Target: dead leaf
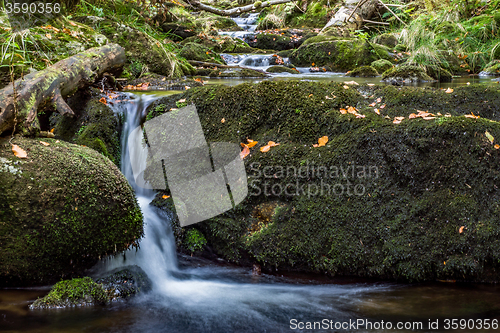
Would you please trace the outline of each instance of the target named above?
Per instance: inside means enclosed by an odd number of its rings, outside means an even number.
[[[250,140],[252,139],[247,139],[248,143],[248,144],[245,145],[249,148],[250,148],[254,147],[258,142],[259,141]]]
[[[56,139],[55,143],[59,143],[61,141],[57,140]]]
[[[429,116],[431,117],[422,117],[422,119],[427,120],[431,120],[437,118],[435,117]]]
[[[176,102],[181,103],[187,102],[186,101],[186,99],[181,99]]]
[[[379,109],[374,109],[374,112],[379,115],[380,115],[380,113]]]
[[[471,114],[469,115],[470,114],[465,115],[466,118],[477,119],[481,117],[479,116],[474,115],[471,111]]]
[[[221,123],[225,123],[226,119],[225,121],[225,118],[222,118],[221,121]]]
[[[386,104],[383,105],[382,106],[381,104],[380,109],[384,109],[386,106]]]
[[[185,90],[188,90],[192,88],[189,86],[185,86]]]
[[[379,103],[381,103],[381,98],[377,98],[376,102]]]
[[[15,156],[19,158],[27,158],[27,154],[25,150],[24,150],[20,147],[16,145],[12,145],[12,150]]]
[[[409,116],[409,119],[413,119],[418,117],[417,116],[415,113],[411,113]]]
[[[342,87],[345,89],[349,89],[349,86],[345,85]]]
[[[487,131],[486,130],[485,134],[488,139],[489,140],[492,145],[494,141],[494,137]]]
[[[376,105],[377,104],[375,102],[368,105],[371,107],[377,106]]]
[[[451,88],[447,88],[449,89],[445,90],[445,93],[453,93],[454,90]]]
[[[462,225],[459,229],[459,232],[460,234],[463,233],[465,227],[463,226]]]
[[[245,145],[243,149],[240,153],[240,157],[242,160],[247,156],[250,154],[250,150],[248,146]]]
[[[50,133],[54,133],[55,128],[52,128],[50,131]]]
[[[499,144],[495,144],[494,147],[496,149],[500,149],[500,145]]]
[[[46,142],[42,141],[39,141],[42,145],[47,146],[51,145],[50,144]]]
[[[167,199],[171,197],[168,195],[164,195],[163,194],[162,199]]]
[[[269,141],[267,145],[260,148],[261,152],[267,152],[271,149],[269,148],[280,145],[279,143],[276,143],[272,141]]]
[[[340,111],[341,114],[347,114],[347,110],[343,108],[341,108]]]
[[[46,33],[48,34],[44,35],[49,39],[53,39],[52,38],[51,34]]]
[[[69,24],[72,26],[77,26],[77,24],[73,23],[75,22],[69,21]]]
[[[345,81],[344,84],[347,85],[360,85],[355,81]]]
[[[329,139],[328,140],[328,136],[324,136],[318,139],[318,144],[313,144],[313,147],[320,147],[325,146]]]
[[[107,102],[105,97],[103,97],[98,101],[104,104],[105,105],[107,105]]]

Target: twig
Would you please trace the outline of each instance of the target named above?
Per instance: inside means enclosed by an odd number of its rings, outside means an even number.
[[[379,2],[393,15],[402,23],[406,26],[408,25],[398,17],[389,7],[380,0],[377,1]]]
[[[378,22],[365,19],[363,19],[363,22],[375,24],[384,25],[390,25],[390,23],[384,22]]]

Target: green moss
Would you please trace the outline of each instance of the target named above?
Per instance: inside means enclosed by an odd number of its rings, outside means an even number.
[[[46,138],[43,140],[51,145],[45,147],[36,139],[17,138],[13,141],[28,152],[29,160],[20,160],[14,156],[7,141],[1,142],[0,156],[17,164],[13,164],[22,171],[22,175],[0,172],[0,186],[4,189],[0,194],[0,241],[3,245],[0,260],[0,281],[2,285],[18,285],[45,284],[76,275],[95,264],[99,258],[129,248],[142,234],[142,215],[132,190],[126,179],[112,162],[92,149]]]
[[[299,72],[298,70],[290,68],[283,66],[270,66],[266,71],[270,73],[282,73],[284,72],[292,74],[298,74]]]
[[[192,60],[215,63],[224,64],[226,63],[218,54],[213,52],[209,49],[201,45],[194,43],[188,42],[190,43],[185,44],[181,50],[179,54],[181,56],[188,60]]]
[[[210,72],[209,76],[212,77],[239,77],[244,78],[261,77],[265,77],[269,76],[260,71],[255,70],[247,68],[243,68],[241,69],[217,70]]]
[[[383,73],[388,70],[392,68],[393,68],[394,65],[389,61],[384,59],[380,59],[371,63],[371,66],[376,69],[378,73]]]
[[[185,233],[184,237],[183,246],[188,250],[192,252],[194,252],[201,251],[206,244],[207,242],[204,236],[199,230],[195,229],[190,229]]]
[[[384,34],[377,35],[374,39],[374,43],[380,44],[393,49],[398,43],[398,39],[394,34],[390,33],[382,33]]]
[[[427,75],[424,69],[420,68],[420,67],[408,65],[400,66],[388,70],[382,74],[382,81],[390,81],[392,80],[404,82],[425,82],[434,81],[434,79]]]
[[[317,66],[325,66],[335,70],[340,70],[344,71],[351,70],[360,66],[370,65],[374,61],[388,56],[387,51],[375,44],[371,44],[361,40],[352,39],[348,40],[335,40],[313,43],[302,45],[290,55],[291,62],[298,66],[311,66],[312,62]]]
[[[56,308],[80,306],[103,304],[105,304],[108,300],[106,293],[101,284],[98,284],[89,277],[85,277],[83,278],[77,278],[70,280],[61,281],[54,285],[49,293],[42,298],[36,300],[31,306],[31,308],[43,309],[44,308]]]
[[[500,265],[499,182],[498,161],[499,153],[485,136],[486,130],[496,138],[500,136],[500,90],[496,87],[481,86],[456,88],[452,94],[429,88],[399,88],[391,86],[370,87],[363,85],[358,89],[373,98],[364,98],[355,88],[343,89],[342,84],[309,82],[265,82],[257,84],[244,84],[232,87],[216,86],[192,89],[180,96],[161,99],[152,106],[164,105],[166,111],[180,98],[196,105],[207,140],[240,143],[249,138],[260,142],[245,160],[250,195],[233,210],[198,225],[214,252],[229,260],[243,264],[257,261],[266,269],[280,269],[327,273],[331,275],[352,275],[415,281],[446,279],[482,281],[498,281]],[[346,187],[348,183],[362,186],[362,194],[330,192],[314,192],[286,195],[283,190],[273,194],[271,188],[291,184],[308,187],[341,184]],[[279,200],[280,206],[263,225],[260,217],[254,214],[256,207]],[[450,117],[438,116],[434,119],[408,119],[408,114],[426,109],[434,113],[449,113]],[[354,104],[366,118],[357,119],[354,115],[342,115],[338,109]],[[379,97],[385,106],[380,117],[370,106]],[[259,150],[268,140],[281,143],[265,154]],[[362,174],[342,171],[356,166],[375,168]],[[330,140],[325,147],[313,148],[319,137],[326,135]],[[302,167],[302,177],[279,167]],[[472,120],[462,115],[480,112],[481,118]],[[407,117],[401,124],[392,124],[395,116]],[[331,173],[317,173],[323,165]],[[153,118],[163,111],[152,112]],[[263,192],[266,181],[268,193]]]
[[[441,67],[433,66],[426,66],[425,69],[427,74],[432,78],[439,81],[440,82],[451,82],[453,77],[451,73]]]
[[[354,70],[350,71],[348,75],[352,77],[374,77],[379,75],[379,74],[375,68],[371,66],[363,66],[361,67],[355,68]]]

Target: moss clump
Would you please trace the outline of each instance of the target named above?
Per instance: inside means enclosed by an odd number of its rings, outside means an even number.
[[[289,68],[284,66],[270,66],[266,71],[270,73],[284,73],[284,72],[292,74],[298,74],[299,72],[299,71],[293,68]]]
[[[2,246],[2,256],[0,256],[0,285],[28,285],[45,284],[80,274],[86,269],[95,264],[99,258],[127,249],[143,235],[142,215],[133,191],[125,178],[114,164],[107,158],[89,148],[47,138],[43,140],[51,145],[47,146],[41,145],[38,139],[16,138],[13,142],[29,153],[27,159],[19,159],[13,155],[7,139],[0,143],[0,157],[13,163],[20,173],[16,174],[0,171],[0,242]]]
[[[439,81],[440,82],[451,82],[453,78],[452,74],[444,68],[436,66],[426,66],[425,69],[427,74],[432,78]]]
[[[250,47],[247,43],[242,40],[238,38],[232,38],[229,36],[215,36],[199,35],[197,36],[190,37],[181,42],[182,46],[188,43],[195,43],[203,46],[210,49],[211,51],[219,53],[251,53],[257,51]]]
[[[190,43],[185,44],[179,53],[179,55],[183,57],[188,60],[191,60],[207,62],[222,64],[225,64],[225,62],[219,54],[213,52],[209,49],[201,45],[194,43],[188,42]]]
[[[487,64],[483,70],[479,75],[486,76],[499,76],[500,74],[500,60],[494,60]]]
[[[350,71],[348,75],[352,77],[374,77],[379,75],[379,74],[375,68],[371,66],[363,66],[361,67],[355,68],[354,70]]]
[[[83,278],[77,278],[70,280],[61,281],[54,285],[49,293],[42,298],[38,299],[32,304],[30,306],[31,309],[39,309],[62,308],[81,306],[98,305],[107,303],[108,299],[107,295],[102,285],[95,282],[89,277],[85,277]]]
[[[349,40],[336,40],[307,44],[302,45],[289,56],[292,63],[298,66],[311,66],[313,62],[317,66],[324,66],[329,67],[335,70],[348,71],[360,66],[370,65],[374,61],[388,56],[387,50],[376,48],[375,45],[361,40],[351,39]]]
[[[410,83],[423,82],[436,81],[426,73],[425,70],[417,66],[403,65],[388,70],[382,74],[382,82],[388,82],[397,84]]]
[[[376,69],[378,73],[383,73],[388,70],[392,68],[393,68],[394,65],[389,61],[384,59],[380,59],[371,63],[371,66]]]
[[[204,87],[192,89],[180,96],[161,99],[152,106],[164,105],[163,111],[171,108],[180,97],[196,106],[207,140],[240,143],[250,138],[259,142],[245,161],[249,185],[249,197],[234,209],[197,226],[203,233],[214,252],[229,260],[243,264],[258,261],[264,269],[280,269],[327,273],[331,275],[352,275],[415,281],[442,279],[481,281],[498,281],[500,269],[499,179],[498,162],[500,152],[485,136],[486,131],[496,138],[500,137],[500,125],[495,120],[500,120],[500,90],[496,87],[481,86],[456,88],[452,95],[436,89],[386,86],[376,87],[360,86],[361,93],[354,88],[344,89],[342,84],[307,82],[265,82],[231,87]],[[434,119],[408,119],[408,115],[417,110],[428,110],[434,113],[450,113],[450,117],[438,116]],[[355,105],[364,118],[341,114],[338,109],[347,105]],[[381,116],[374,113],[370,106],[379,97],[385,105]],[[279,201],[270,214],[255,214],[255,209]],[[265,154],[258,149],[268,141],[281,143]],[[312,148],[324,134],[331,140],[324,147]],[[481,112],[481,119],[470,119],[462,116],[471,112]],[[400,125],[392,123],[395,116],[407,117]],[[152,109],[152,118],[162,113],[159,109]],[[374,96],[365,99],[362,94]]]
[[[373,42],[393,49],[398,43],[398,39],[394,34],[390,33],[383,33],[385,34],[378,35],[374,38]]]
[[[276,34],[267,33],[258,34],[255,38],[257,40],[248,44],[255,48],[270,50],[274,50],[279,51],[289,49],[293,49],[295,44],[288,36]]]

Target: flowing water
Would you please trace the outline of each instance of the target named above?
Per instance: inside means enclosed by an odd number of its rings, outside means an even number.
[[[408,332],[409,330],[382,329],[381,322],[414,326],[423,332],[429,332],[429,320],[439,321],[442,332],[447,318],[470,319],[500,319],[499,286],[477,285],[460,285],[447,283],[410,285],[346,279],[333,279],[310,275],[253,275],[250,268],[235,267],[221,262],[215,263],[176,254],[173,236],[170,226],[171,215],[157,210],[149,204],[155,192],[137,187],[134,182],[128,153],[129,149],[138,149],[137,142],[130,147],[128,137],[145,116],[147,106],[159,96],[152,94],[135,94],[133,102],[122,106],[116,112],[123,112],[126,118],[122,142],[122,171],[135,189],[145,220],[145,236],[138,251],[133,250],[101,264],[101,269],[111,269],[123,265],[136,264],[143,268],[154,284],[152,291],[126,301],[116,302],[108,306],[45,311],[31,311],[27,309],[29,302],[46,293],[48,288],[0,290],[0,331],[21,332],[291,332],[306,332],[307,322],[317,322],[318,332],[365,332],[368,320],[378,332]],[[362,320],[363,326],[345,326]],[[343,325],[348,328],[335,330],[335,325]]]

